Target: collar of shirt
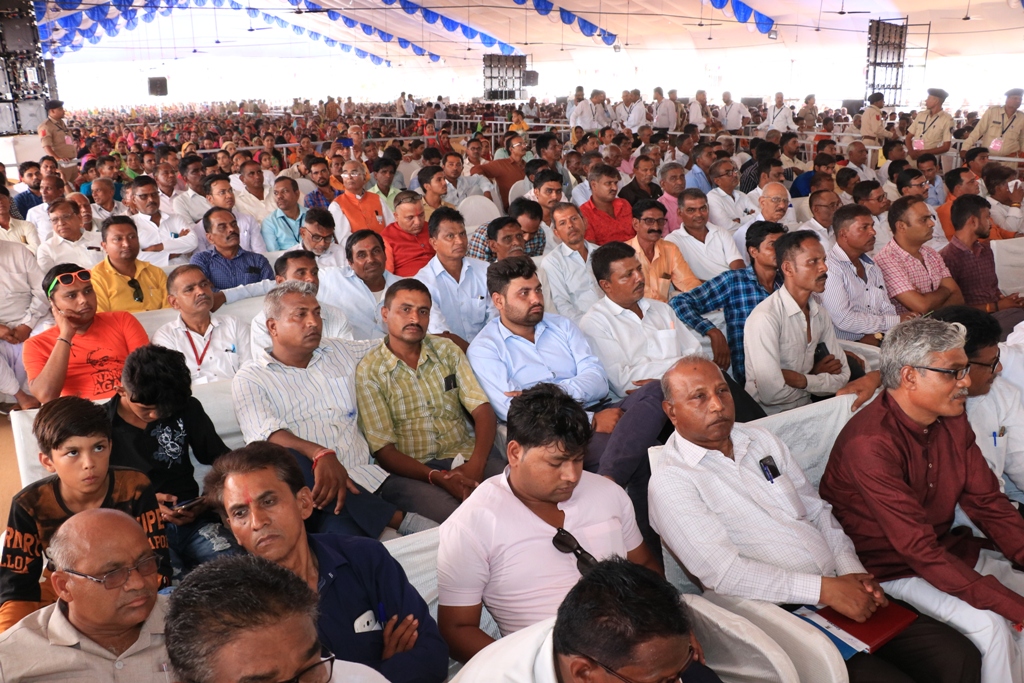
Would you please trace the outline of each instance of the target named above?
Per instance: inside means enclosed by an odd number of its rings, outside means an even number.
[[[980,240],[976,240],[970,247],[966,245],[954,234],[952,238],[949,240],[949,244],[961,251],[969,253],[976,257],[982,252],[984,251],[985,246]]]
[[[507,342],[510,337],[514,337],[525,340],[526,339],[509,330],[499,318],[498,321],[498,329],[502,339]],[[537,323],[534,329],[534,340],[533,344],[535,345],[540,338],[543,332],[547,330],[549,326],[545,319],[543,319]]]
[[[675,431],[665,445],[666,455],[670,457],[678,457],[683,463],[692,468],[696,468],[706,456],[726,457],[721,451],[708,449],[691,442]],[[749,435],[734,425],[730,435],[733,448],[733,461],[738,465],[746,454],[751,440]]]
[[[589,263],[593,253],[597,246],[591,243],[585,241],[585,245],[587,250],[587,257],[585,261],[578,251],[572,248],[565,243],[560,243],[557,248],[566,259],[571,259],[575,257],[578,261],[584,261],[584,263]]]
[[[853,265],[852,261],[843,249],[837,244],[832,247],[830,252],[830,256],[839,262]],[[862,254],[859,258],[860,261],[867,266],[875,266],[874,261],[866,254]]]
[[[319,577],[319,582],[323,585],[319,588],[321,589],[331,582],[337,573],[337,569],[349,563],[346,557],[332,548],[319,542],[313,534],[306,534],[308,544],[315,554],[317,561],[317,569]]]
[[[803,312],[800,306],[795,300],[787,288],[784,285],[776,289],[781,300],[784,311],[789,318],[798,315],[803,316]],[[813,318],[817,313],[817,303],[814,296],[810,296],[808,300],[808,317]]]
[[[47,634],[50,644],[54,646],[73,647],[80,646],[83,641],[94,642],[75,628],[65,614],[66,604],[61,599],[55,604],[47,625]],[[146,647],[150,644],[150,636],[164,634],[165,598],[158,596],[153,608],[142,625],[138,639],[132,646],[118,657],[108,650],[100,648],[109,655],[111,659],[128,657],[135,650]]]
[[[607,307],[609,311],[613,316],[618,317],[628,313],[634,317],[639,322],[642,320],[630,309],[624,308],[619,305],[606,296],[598,303]],[[646,297],[640,299],[637,303],[645,319],[651,306],[650,302]]]
[[[252,360],[261,366],[270,369],[272,365],[287,370],[307,370],[313,367],[322,357],[327,352],[332,349],[322,343],[313,352],[309,362],[305,368],[298,368],[294,366],[290,366],[283,363],[274,357],[265,349],[260,349],[258,353]]]
[[[215,329],[221,325],[222,321],[218,315],[211,314],[210,319],[210,323],[205,334],[200,336],[205,339],[212,336]],[[185,331],[191,334],[198,334],[187,327],[183,321],[181,314],[179,314],[171,323],[174,329]]]
[[[418,366],[415,370],[410,367],[396,355],[386,345],[387,337],[381,340],[380,344],[376,349],[381,352],[384,367],[392,375],[399,369],[400,365],[405,367],[408,371],[415,374],[419,372],[419,368],[423,367],[429,362],[435,364],[441,364],[441,359],[428,335],[421,341],[420,356],[420,361]]]
[[[938,425],[942,419],[940,416],[936,421],[925,427],[921,426],[913,420],[905,413],[897,402],[887,391],[883,390],[880,399],[883,403],[885,410],[892,415],[901,428],[922,445],[927,445],[931,439],[931,435],[935,433],[934,427]]]

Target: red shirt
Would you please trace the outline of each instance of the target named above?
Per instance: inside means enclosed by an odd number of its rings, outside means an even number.
[[[975,441],[975,436],[965,413],[953,418],[941,418],[924,429],[909,418],[886,391],[851,419],[835,442],[818,489],[822,498],[831,503],[835,516],[854,544],[862,564],[880,581],[919,575],[939,590],[961,599],[979,610],[991,610],[1016,623],[1024,621],[1024,597],[1002,585],[994,576],[982,576],[974,570],[981,549],[995,546],[1010,560],[1019,564],[1024,560],[1024,521],[1003,493]],[[966,527],[952,528],[956,503],[991,540],[973,536]]]
[[[65,382],[61,392],[62,397],[72,395],[92,400],[112,397],[119,385],[124,362],[129,353],[139,347],[149,343],[148,337],[142,326],[131,313],[116,311],[112,312],[97,312],[93,322],[85,334],[74,334]],[[56,326],[26,340],[23,347],[23,362],[29,379],[35,379],[42,371],[56,343],[59,331]]]
[[[419,234],[413,235],[401,229],[396,222],[388,225],[381,233],[385,241],[386,263],[387,270],[401,277],[413,277],[434,257],[435,251],[429,242],[429,234],[425,224]]]
[[[585,239],[600,246],[612,241],[626,242],[634,238],[636,234],[632,226],[632,207],[625,199],[615,198],[612,203],[614,214],[614,218],[603,211],[597,209],[592,198],[580,206],[580,210],[587,223]]]

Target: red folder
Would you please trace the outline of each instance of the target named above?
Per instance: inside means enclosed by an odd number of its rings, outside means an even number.
[[[875,652],[906,629],[917,618],[917,614],[895,603],[890,601],[888,606],[879,608],[865,623],[859,623],[826,606],[818,610],[819,615],[869,646],[869,652]]]

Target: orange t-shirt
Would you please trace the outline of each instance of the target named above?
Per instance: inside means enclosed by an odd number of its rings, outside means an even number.
[[[73,337],[70,357],[65,382],[61,392],[62,396],[73,395],[92,400],[112,397],[119,385],[125,359],[130,352],[149,343],[148,336],[142,326],[130,312],[96,312],[94,321],[85,334],[77,334]],[[56,344],[59,331],[56,326],[40,334],[29,338],[23,345],[23,363],[30,380],[34,380],[42,371]]]
[[[935,208],[935,211],[947,240],[952,238],[955,231],[951,221],[951,209],[954,198],[950,195],[948,195],[947,201]],[[1017,237],[1016,233],[1007,230],[998,225],[992,220],[989,238],[981,241],[985,242],[993,240],[1010,239]]]
[[[382,232],[385,227],[385,220],[384,211],[379,195],[369,192],[364,193],[361,199],[357,199],[352,193],[345,192],[334,199],[341,208],[349,222],[352,233],[364,229],[370,229],[378,233]]]

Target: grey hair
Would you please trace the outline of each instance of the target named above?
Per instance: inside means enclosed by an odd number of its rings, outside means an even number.
[[[928,365],[930,356],[935,353],[940,353],[964,347],[966,339],[966,330],[962,324],[945,322],[928,318],[917,318],[898,324],[887,333],[881,345],[880,373],[882,385],[888,389],[897,389],[901,384],[901,371],[903,367]]]
[[[80,548],[75,530],[64,523],[53,535],[46,550],[46,556],[50,559],[56,570],[62,571],[74,567],[80,557]]]
[[[92,186],[96,186],[97,184],[104,185],[108,186],[110,190],[115,190],[115,185],[113,180],[109,178],[102,177],[98,177],[92,181]]]
[[[672,402],[672,396],[670,378],[671,373],[676,368],[684,365],[705,364],[709,364],[721,371],[719,367],[710,359],[706,356],[699,352],[695,352],[683,356],[663,375],[660,381],[664,401]]]
[[[660,146],[652,144],[643,145],[641,149],[641,155],[648,155],[652,152],[656,150],[660,151]]]
[[[266,295],[263,308],[265,316],[267,320],[278,319],[281,315],[283,311],[283,296],[290,294],[298,294],[315,297],[317,293],[316,287],[311,283],[303,281],[289,280],[279,284]]]
[[[684,170],[685,172],[685,167],[681,164],[677,162],[665,162],[660,168],[658,172],[659,178],[662,179],[666,178],[669,172],[675,170]]]

